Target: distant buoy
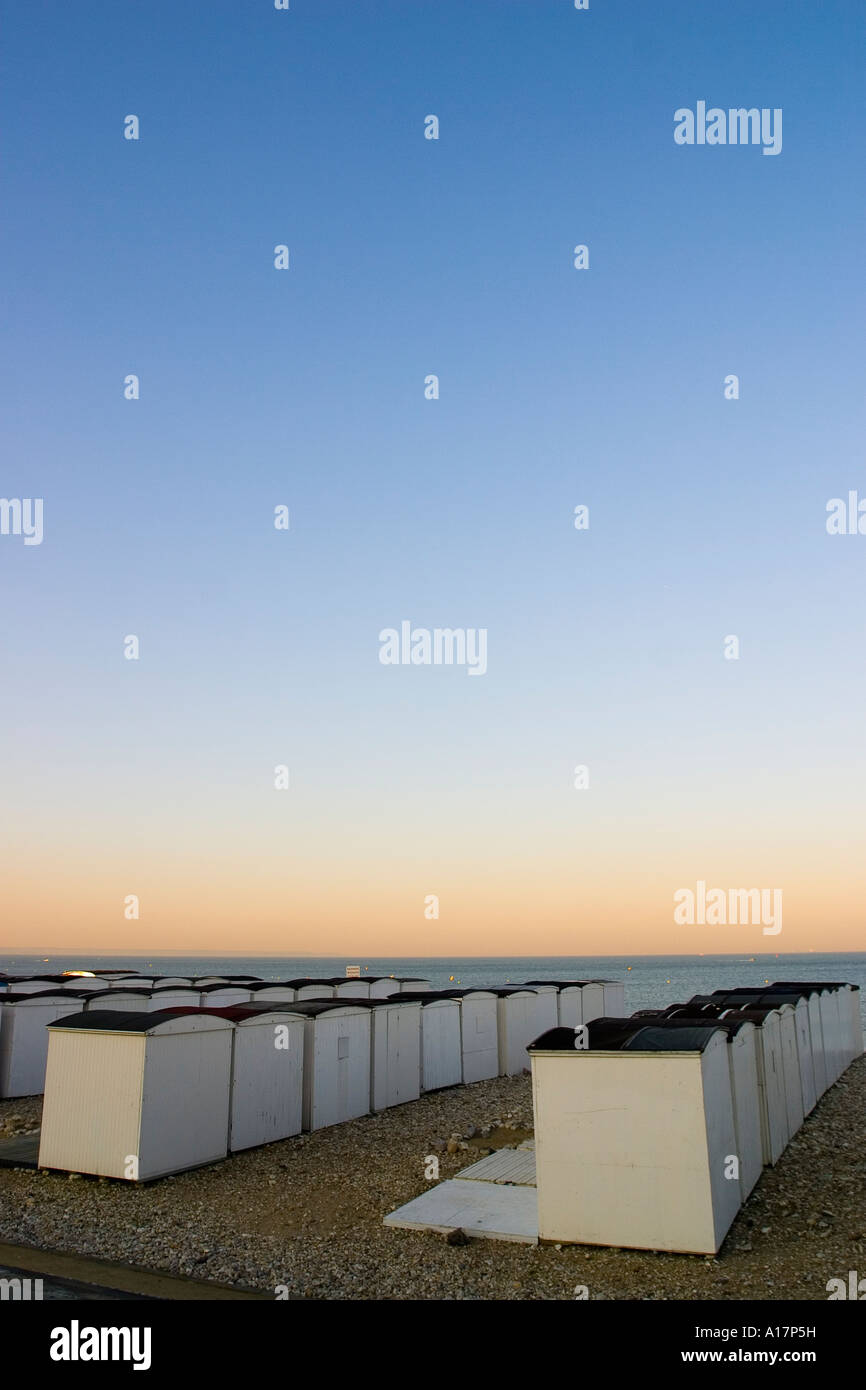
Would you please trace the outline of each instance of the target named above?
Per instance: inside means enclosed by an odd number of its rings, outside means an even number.
[[[449,981],[451,981],[453,982],[455,977],[452,975],[450,976],[449,977]]]
[[[628,966],[627,969],[629,972],[632,968],[632,966]]]

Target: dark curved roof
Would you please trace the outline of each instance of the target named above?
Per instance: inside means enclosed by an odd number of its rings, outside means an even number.
[[[284,1004],[278,1001],[272,1001],[270,1008],[257,1005],[238,1004],[211,1008],[190,1006],[176,1006],[162,1012],[175,1016],[193,1014],[208,1014],[225,1018],[237,1022],[253,1017],[262,1017],[272,1014],[290,1013],[294,1011],[291,1004]]]
[[[749,1005],[730,1010],[721,1022],[730,1021],[736,1018],[748,1019],[760,1027],[769,1015],[777,1013],[777,1009],[773,1006]]]
[[[138,988],[125,989],[120,989],[101,991],[82,991],[81,995],[88,998],[92,1001],[99,1001],[106,1008],[110,1007],[109,1002],[129,995],[149,998],[153,997],[152,991]],[[123,1008],[119,1003],[116,1008]]]
[[[297,978],[282,982],[289,987],[298,988],[309,986],[328,985],[333,984],[332,979],[303,977]]]
[[[646,1027],[646,1020],[624,1017],[603,1016],[590,1021],[582,1026],[586,1027],[590,1050],[620,1050],[627,1039]]]
[[[597,981],[571,980],[566,981],[552,980],[533,980],[524,983],[521,987],[532,987],[542,985],[553,986],[558,989],[580,987],[588,983],[602,983]]]
[[[443,998],[461,999],[469,995],[478,994],[492,994],[493,992],[489,987],[479,986],[474,987],[457,987],[444,989],[432,992]]]
[[[522,992],[526,992],[533,993],[531,987],[523,985],[511,985],[509,986],[493,986],[487,987],[487,992],[491,993],[499,997],[506,997],[515,993]]]
[[[265,989],[279,989],[283,990],[296,988],[285,982],[269,982],[259,981],[257,982],[250,982],[247,986],[251,993],[256,994],[261,992]]]
[[[356,1000],[338,999],[330,999],[326,1000],[305,1000],[294,1003],[286,1003],[285,1012],[299,1013],[314,1017],[321,1013],[341,1008],[365,1008],[369,1009],[373,1001],[365,999]],[[268,1007],[267,1012],[277,1011],[282,1007],[272,1000],[273,1008]],[[261,1011],[266,1011],[263,1007]]]
[[[778,981],[773,983],[773,987],[777,986],[788,987],[792,986],[813,990],[818,990],[828,988],[839,988],[846,987],[857,991],[861,990],[859,985],[849,981]]]
[[[158,1025],[188,1011],[180,1009],[150,1012],[134,1012],[118,1010],[97,1010],[68,1016],[48,1025],[50,1029],[130,1032],[139,1033],[146,1033]],[[198,1010],[194,1012],[209,1013],[217,1012],[212,1010]]]
[[[527,1052],[542,1051],[558,1051],[571,1052],[578,1050],[575,1046],[576,1030],[570,1027],[556,1027],[545,1032],[529,1044],[527,1048]]]
[[[47,989],[38,991],[26,992],[17,992],[12,990],[4,991],[0,995],[0,1002],[7,1004],[32,1000],[46,999],[67,1000],[87,999],[97,995],[101,995],[103,991],[79,991],[64,989]]]
[[[670,1027],[645,1027],[623,1043],[623,1050],[654,1052],[689,1051],[703,1052],[718,1029],[714,1027],[668,1026]]]
[[[216,983],[199,987],[195,986],[190,987],[186,986],[169,986],[169,988],[181,989],[186,988],[192,988],[201,994],[206,994],[231,989],[242,989],[246,987],[241,981],[234,983]]]
[[[682,1027],[693,1028],[720,1029],[732,1036],[739,1032],[745,1024],[753,1021],[738,1015],[734,1016],[729,1015],[723,1018],[711,1018],[699,1015],[690,1015],[685,1011],[681,1014],[668,1015],[665,1019],[659,1021],[657,1026],[673,1029]]]

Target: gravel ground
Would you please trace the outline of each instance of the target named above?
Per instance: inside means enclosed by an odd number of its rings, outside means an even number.
[[[863,1201],[866,1140],[866,1064],[859,1058],[816,1107],[778,1164],[764,1175],[735,1222],[717,1259],[589,1247],[533,1247],[484,1240],[449,1246],[442,1236],[383,1228],[383,1215],[427,1189],[424,1157],[436,1153],[444,1180],[492,1147],[518,1143],[532,1131],[530,1077],[503,1078],[435,1093],[407,1106],[245,1153],[207,1168],[139,1187],[111,1180],[0,1168],[0,1239],[101,1258],[272,1293],[284,1285],[291,1296],[324,1299],[573,1299],[579,1285],[594,1299],[826,1300],[826,1281],[859,1269],[866,1276],[866,1208]],[[38,1125],[41,1098],[0,1102],[0,1137],[28,1132]]]

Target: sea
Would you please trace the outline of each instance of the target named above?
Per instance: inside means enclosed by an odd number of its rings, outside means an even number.
[[[729,987],[760,987],[778,980],[843,981],[860,986],[861,1015],[866,1029],[866,953],[820,953],[797,954],[769,953],[754,955],[507,957],[357,957],[176,955],[124,956],[66,953],[46,957],[16,954],[0,955],[0,973],[17,974],[60,973],[65,970],[119,969],[148,974],[187,976],[248,974],[275,981],[304,977],[317,978],[345,975],[347,965],[359,965],[361,976],[389,976],[427,979],[434,988],[502,986],[535,980],[612,979],[625,982],[626,1013],[688,1000],[692,995]]]

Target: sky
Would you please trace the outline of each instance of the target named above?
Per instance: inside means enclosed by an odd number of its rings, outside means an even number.
[[[548,0],[306,0],[75,6],[48,0],[7,13],[3,59],[3,499],[43,499],[42,543],[0,533],[3,679],[0,683],[0,947],[340,954],[601,954],[860,949],[865,939],[863,534],[828,534],[828,501],[866,495],[863,443],[864,28],[859,0],[760,5]],[[675,143],[675,111],[696,106],[782,110],[782,150]],[[486,666],[382,663],[380,633],[402,626],[486,632]],[[675,893],[698,885],[783,893],[783,925],[674,921]]]

